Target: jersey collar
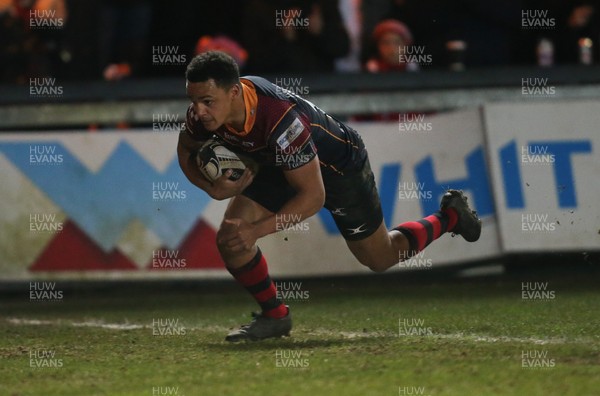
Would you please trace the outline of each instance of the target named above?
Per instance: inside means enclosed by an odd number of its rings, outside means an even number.
[[[229,125],[225,124],[225,126],[228,130],[230,132],[238,136],[244,136],[248,134],[252,129],[255,123],[257,110],[258,100],[255,87],[253,83],[247,79],[241,78],[240,80],[242,88],[245,108],[246,116],[245,118],[244,129],[243,131],[238,131],[234,128]]]

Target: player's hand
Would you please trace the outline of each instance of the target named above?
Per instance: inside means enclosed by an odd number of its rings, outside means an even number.
[[[233,252],[240,252],[251,249],[255,244],[258,237],[256,233],[256,226],[242,219],[236,218],[232,219],[225,219],[221,229],[220,236],[218,243],[224,245]]]
[[[227,171],[212,183],[207,183],[203,189],[214,199],[219,200],[227,199],[240,194],[251,184],[254,178],[254,175],[250,169],[246,168],[240,179],[234,181],[229,179],[232,173],[231,169]]]

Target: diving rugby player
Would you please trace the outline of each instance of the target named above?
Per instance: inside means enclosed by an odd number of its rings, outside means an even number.
[[[403,223],[389,231],[383,220],[381,205],[367,152],[359,133],[332,117],[310,102],[260,77],[252,76],[240,77],[237,63],[229,56],[216,50],[197,55],[186,68],[187,94],[190,100],[185,127],[180,133],[177,151],[181,168],[189,181],[217,200],[230,199],[217,235],[217,245],[228,271],[253,297],[261,308],[252,321],[227,335],[227,341],[256,340],[289,335],[292,325],[290,309],[277,296],[276,288],[269,275],[267,262],[257,244],[257,240],[313,216],[323,207],[329,210],[349,249],[359,262],[376,272],[381,272],[421,251],[446,232],[460,235],[470,243],[479,239],[482,224],[476,213],[469,208],[466,198],[461,191],[449,190],[442,197],[440,210],[422,219]],[[213,182],[203,178],[195,158],[201,144],[216,134],[232,150],[250,157],[261,166],[255,175],[248,167],[237,181],[229,180],[231,170]],[[281,225],[283,219],[291,220]]]

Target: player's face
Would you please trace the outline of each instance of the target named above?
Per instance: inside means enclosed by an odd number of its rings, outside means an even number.
[[[234,96],[235,86],[227,90],[223,88],[218,87],[212,78],[204,82],[186,82],[186,88],[187,94],[193,105],[194,111],[205,128],[209,131],[215,131],[232,117],[232,104]]]

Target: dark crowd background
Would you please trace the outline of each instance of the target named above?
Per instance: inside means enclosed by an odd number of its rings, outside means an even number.
[[[116,80],[127,78],[182,76],[186,61],[157,64],[152,57],[157,48],[173,48],[188,61],[197,53],[211,49],[224,49],[238,60],[244,73],[262,74],[283,73],[305,73],[412,70],[410,67],[386,67],[382,53],[385,40],[391,37],[394,49],[404,45],[422,46],[433,61],[415,65],[414,70],[445,68],[453,62],[449,49],[458,42],[464,51],[461,61],[466,69],[493,66],[541,64],[550,55],[549,65],[581,63],[582,39],[586,37],[592,63],[599,63],[600,27],[600,0],[505,0],[501,1],[471,0],[227,0],[210,1],[188,0],[0,0],[0,83],[25,83],[29,77],[51,76],[64,80]],[[546,10],[555,23],[552,27],[523,28],[522,10]],[[31,10],[53,10],[52,19],[62,18],[60,28],[30,28]],[[301,26],[281,27],[282,20],[293,19],[295,15]],[[38,20],[43,13],[33,13]]]

